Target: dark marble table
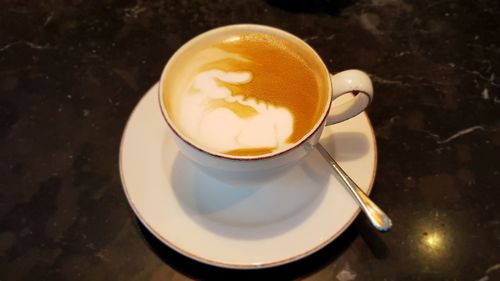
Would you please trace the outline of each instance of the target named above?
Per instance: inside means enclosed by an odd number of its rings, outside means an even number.
[[[500,280],[500,4],[497,0],[461,1],[372,0],[358,1],[262,1],[80,1],[6,1],[1,1],[0,24],[0,280],[165,280],[245,278],[328,280]],[[289,265],[264,270],[248,271],[225,270],[197,263],[165,247],[141,227],[128,204],[121,187],[118,165],[118,152],[121,135],[131,110],[149,87],[157,81],[163,66],[176,49],[193,36],[218,25],[253,22],[279,27],[299,36],[315,47],[333,72],[349,68],[363,69],[372,74],[377,96],[368,112],[375,129],[378,145],[378,172],[372,196],[394,220],[394,230],[384,234],[375,232],[362,215],[333,243],[309,257]]]

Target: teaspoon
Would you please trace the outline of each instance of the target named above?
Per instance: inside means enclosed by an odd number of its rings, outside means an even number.
[[[356,183],[350,178],[340,166],[320,143],[315,146],[320,153],[329,163],[332,168],[336,173],[350,192],[354,199],[355,199],[369,219],[372,225],[378,230],[384,232],[389,230],[392,226],[392,222],[390,218],[368,197],[364,191],[360,189]]]

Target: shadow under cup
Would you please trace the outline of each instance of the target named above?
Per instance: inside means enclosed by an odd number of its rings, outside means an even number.
[[[253,177],[253,171],[259,171],[260,175],[271,174],[297,162],[314,149],[314,145],[319,141],[331,103],[331,86],[330,75],[325,65],[317,53],[306,43],[299,38],[283,30],[261,25],[243,24],[226,26],[214,29],[204,33],[190,40],[177,51],[169,60],[162,73],[160,81],[159,100],[162,114],[171,132],[176,143],[183,155],[192,160],[205,170],[220,175],[228,171],[237,172],[241,175],[245,174],[249,177]],[[200,55],[210,46],[241,35],[254,33],[275,37],[290,45],[296,53],[307,65],[317,84],[317,91],[313,106],[317,107],[313,120],[307,127],[304,133],[294,142],[263,154],[251,155],[235,155],[218,152],[189,136],[178,123],[176,110],[181,109],[180,100],[187,85],[191,85],[194,75],[200,70],[196,60],[204,58]],[[223,127],[219,130],[215,130],[212,134],[221,134]],[[298,121],[302,118],[294,118]]]

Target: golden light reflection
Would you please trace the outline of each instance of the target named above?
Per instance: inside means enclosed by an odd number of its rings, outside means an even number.
[[[438,228],[433,229],[429,230],[422,235],[419,241],[419,248],[421,253],[429,258],[437,259],[436,258],[440,259],[446,257],[449,253],[449,242],[450,237],[446,237],[447,233],[442,229]]]
[[[463,258],[463,254],[458,246],[460,241],[461,229],[456,227],[458,218],[440,210],[432,210],[430,211],[423,211],[419,214],[420,218],[414,223],[408,240],[410,244],[410,256],[416,267],[424,268],[430,272],[452,272]]]
[[[424,239],[424,242],[426,245],[434,250],[437,250],[441,248],[443,239],[442,238],[440,233],[434,232],[436,233],[431,233],[427,235]]]

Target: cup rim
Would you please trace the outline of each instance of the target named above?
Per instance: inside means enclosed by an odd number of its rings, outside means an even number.
[[[211,29],[197,35],[186,42],[170,57],[162,70],[159,82],[158,93],[158,99],[160,106],[162,116],[172,132],[182,141],[191,147],[205,154],[218,158],[230,160],[250,161],[273,158],[277,156],[282,155],[300,146],[306,142],[319,130],[326,119],[330,110],[332,102],[332,95],[331,97],[332,88],[330,74],[324,62],[316,51],[306,42],[300,38],[284,30],[270,26],[258,24],[247,23],[245,24],[240,24],[226,25]],[[327,100],[323,111],[320,117],[313,127],[297,142],[283,150],[279,150],[275,152],[260,155],[246,156],[237,156],[210,151],[198,145],[182,134],[176,127],[174,123],[170,118],[163,102],[163,95],[164,89],[163,82],[170,65],[182,54],[193,45],[199,41],[214,34],[228,30],[234,30],[241,29],[242,31],[246,30],[267,33],[285,38],[299,44],[312,54],[319,64],[326,76],[327,82]]]

